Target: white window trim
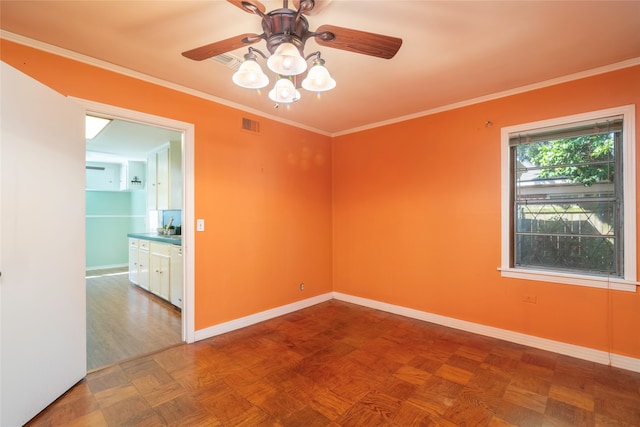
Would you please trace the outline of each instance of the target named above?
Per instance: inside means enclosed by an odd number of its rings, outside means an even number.
[[[635,292],[638,286],[636,264],[636,193],[635,104],[619,107],[512,126],[501,128],[501,265],[499,269],[502,277],[515,278],[556,283]],[[624,203],[624,278],[562,273],[548,270],[513,268],[509,266],[510,254],[510,166],[510,161],[509,135],[513,133],[524,132],[546,127],[559,126],[582,121],[593,120],[623,114],[623,156],[624,187],[623,191]]]

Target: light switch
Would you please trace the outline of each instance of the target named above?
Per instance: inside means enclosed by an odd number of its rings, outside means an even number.
[[[205,230],[205,223],[204,219],[197,219],[196,224],[196,231],[200,231],[201,232]]]

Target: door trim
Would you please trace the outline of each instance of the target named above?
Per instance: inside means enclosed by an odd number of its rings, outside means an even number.
[[[195,243],[195,214],[194,191],[194,158],[195,124],[179,121],[172,119],[79,98],[68,97],[83,106],[87,113],[92,113],[110,116],[114,118],[175,130],[183,133],[183,154],[182,159],[183,181],[183,220],[188,226],[184,228],[182,242],[184,261],[184,291],[182,313],[182,340],[192,344],[195,340],[195,257],[194,253]]]

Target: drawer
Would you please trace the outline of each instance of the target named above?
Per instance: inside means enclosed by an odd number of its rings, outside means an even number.
[[[129,239],[129,247],[132,248],[137,248],[139,247],[139,243],[138,239],[130,238]]]
[[[150,247],[150,252],[153,254],[165,256],[169,257],[170,255],[170,251],[171,245],[162,243],[155,242],[151,242]]]
[[[146,240],[139,240],[139,249],[144,250],[149,250],[149,244],[150,242]]]

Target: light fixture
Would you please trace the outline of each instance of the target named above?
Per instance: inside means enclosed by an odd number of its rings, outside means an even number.
[[[296,88],[301,85],[304,89],[318,93],[334,89],[337,82],[329,75],[319,51],[305,57],[305,44],[310,40],[314,40],[317,45],[391,60],[402,46],[402,39],[395,37],[331,25],[322,25],[311,31],[306,16],[314,14],[331,2],[318,0],[296,0],[294,8],[289,8],[290,0],[282,0],[282,7],[268,10],[261,0],[228,0],[228,2],[248,13],[258,16],[261,20],[262,33],[248,33],[240,34],[182,52],[183,56],[191,60],[200,61],[211,58],[230,56],[225,54],[240,48],[249,47],[249,52],[240,68],[233,76],[234,83],[244,88],[257,89],[264,87],[269,81],[258,64],[256,53],[265,59],[269,70],[276,75],[276,86],[269,92],[272,99],[296,101],[300,98]],[[267,55],[249,46],[262,41],[266,42]],[[293,84],[281,81],[281,77],[291,80]],[[231,60],[218,60],[229,65]],[[287,93],[285,97],[278,93]],[[312,57],[312,63],[307,62]]]
[[[329,72],[324,65],[325,61],[320,58],[320,52],[310,55],[317,55],[306,77],[301,84],[304,89],[313,92],[321,92],[333,89],[336,85],[336,81],[330,76]]]
[[[278,104],[298,101],[302,97],[292,81],[291,77],[304,73],[307,69],[307,60],[315,57],[306,77],[301,84],[304,89],[313,92],[321,92],[331,90],[336,86],[336,82],[330,75],[327,69],[319,51],[303,57],[296,46],[288,41],[285,41],[275,47],[270,47],[276,51],[269,57],[258,49],[249,47],[249,51],[244,57],[244,61],[232,78],[235,84],[244,88],[257,89],[264,87],[269,83],[269,79],[263,72],[258,62],[256,53],[266,59],[269,69],[279,75],[274,87],[269,93],[269,98]]]
[[[85,115],[85,138],[89,140],[94,138],[113,120],[106,118],[88,115]]]
[[[292,81],[285,77],[280,77],[277,81],[273,89],[269,93],[269,98],[277,104],[284,103],[289,103],[298,101],[300,98],[300,93],[295,87]]]
[[[278,74],[285,76],[297,75],[303,73],[307,68],[307,63],[300,53],[297,47],[292,42],[283,42],[278,46],[273,54],[268,58],[267,63],[269,69]]]
[[[235,84],[242,87],[252,89],[257,89],[262,88],[268,85],[269,79],[267,75],[265,75],[257,61],[257,57],[254,49],[250,47],[249,52],[244,57],[244,61],[236,73],[234,73],[232,79]],[[256,51],[259,53],[264,57],[261,51]]]

